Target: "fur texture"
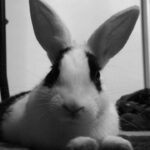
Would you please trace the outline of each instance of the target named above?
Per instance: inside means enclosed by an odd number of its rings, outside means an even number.
[[[108,100],[105,96],[102,91],[100,92],[95,88],[94,84],[90,79],[88,61],[88,59],[85,52],[79,48],[66,53],[61,61],[60,68],[61,68],[60,72],[59,77],[53,88],[43,86],[43,82],[34,89],[30,94],[25,96],[23,99],[12,105],[9,107],[10,112],[5,117],[5,121],[3,124],[4,137],[12,142],[20,143],[23,145],[42,147],[49,147],[65,148],[70,139],[80,136],[85,136],[94,138],[99,140],[110,134],[115,136],[118,132],[119,127],[118,122],[118,117],[114,106]],[[80,112],[77,116],[73,117],[61,106],[68,105],[72,109],[80,107],[84,107],[84,110]]]

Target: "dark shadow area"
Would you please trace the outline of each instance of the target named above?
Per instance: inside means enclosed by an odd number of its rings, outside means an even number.
[[[122,96],[118,101],[117,103],[117,107],[119,112],[120,117],[121,129],[125,131],[150,131],[150,89],[145,89],[126,95]]]

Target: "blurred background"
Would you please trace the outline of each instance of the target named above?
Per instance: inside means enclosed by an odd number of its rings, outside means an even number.
[[[35,38],[30,18],[28,0],[6,0],[6,16],[9,21],[7,28],[7,48],[8,80],[9,84],[10,94],[13,95],[22,91],[30,90],[40,82],[44,77],[49,70],[51,65],[47,57],[45,52],[39,44]],[[96,0],[44,0],[49,3],[61,18],[69,29],[71,33],[74,40],[79,44],[85,42],[96,28],[111,16],[119,11],[131,6],[136,5],[140,6],[140,1],[138,0]],[[140,16],[130,37],[127,43],[120,53],[111,60],[102,73],[102,82],[105,89],[109,95],[112,100],[117,100],[122,95],[136,91],[144,87],[143,80],[143,68],[142,51],[141,28],[141,16]]]

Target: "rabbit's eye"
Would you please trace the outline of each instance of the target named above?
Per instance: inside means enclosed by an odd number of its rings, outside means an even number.
[[[60,67],[59,69],[61,60],[63,58],[64,54],[68,52],[70,49],[71,51],[71,47],[68,47],[64,49],[60,51],[60,52],[57,58],[56,63],[54,63],[51,70],[47,75],[45,78],[44,82],[44,86],[46,86],[50,88],[54,85],[57,80],[59,76],[60,70],[59,71]]]
[[[99,71],[96,71],[95,74],[95,78],[94,76],[93,81],[99,91],[103,90],[101,88],[100,75]]]
[[[95,80],[98,81],[100,80],[100,74],[98,70],[95,74]]]
[[[46,86],[50,88],[52,87],[57,80],[59,75],[59,71],[60,73],[59,69],[59,65],[56,65],[52,67],[52,69],[45,78],[44,82],[44,86]]]
[[[100,71],[99,73],[100,69],[99,66],[96,60],[95,56],[89,53],[87,53],[88,60],[90,72],[90,77],[92,81],[95,85],[98,91],[101,91],[101,87],[100,76]]]

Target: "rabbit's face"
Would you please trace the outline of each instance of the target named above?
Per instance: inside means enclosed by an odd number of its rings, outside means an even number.
[[[62,54],[56,64],[54,64],[51,71],[46,77],[43,82],[43,86],[47,89],[47,93],[43,93],[47,96],[46,100],[49,104],[49,111],[53,111],[54,116],[59,120],[64,121],[70,121],[68,120],[76,121],[80,120],[80,124],[82,119],[85,123],[92,122],[98,118],[100,113],[102,114],[105,105],[105,101],[103,96],[102,91],[100,79],[100,72],[99,74],[100,69],[94,55],[89,51],[87,47],[80,47],[78,48],[70,48]],[[42,94],[41,95],[43,98]]]

